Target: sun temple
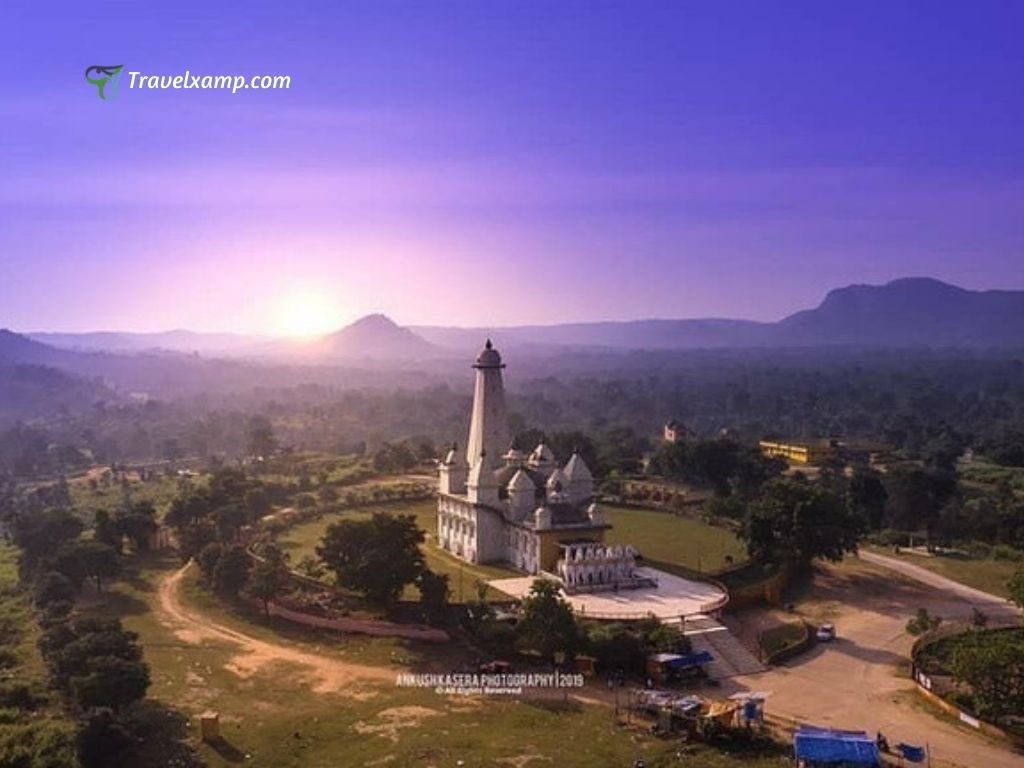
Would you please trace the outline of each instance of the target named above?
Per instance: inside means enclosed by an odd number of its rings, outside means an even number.
[[[489,339],[473,365],[476,375],[470,430],[464,454],[454,444],[439,465],[438,526],[439,545],[459,558],[474,563],[506,563],[531,575],[547,575],[560,581],[567,592],[588,592],[652,585],[652,579],[639,574],[635,562],[636,552],[631,546],[605,545],[605,533],[609,528],[595,494],[593,475],[577,451],[560,468],[551,449],[543,441],[528,454],[509,445],[501,357]]]

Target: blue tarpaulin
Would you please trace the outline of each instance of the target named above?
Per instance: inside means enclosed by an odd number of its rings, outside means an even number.
[[[926,752],[923,747],[902,743],[898,743],[897,748],[903,758],[912,763],[920,763],[925,761],[926,757]]]
[[[672,660],[668,662],[669,667],[677,669],[693,667],[702,664],[708,663],[714,660],[712,654],[706,651],[699,653],[684,655]]]
[[[797,759],[806,761],[812,765],[822,765],[839,764],[851,766],[881,766],[881,756],[875,739],[862,731],[847,731],[806,726],[801,726],[794,735],[794,748]]]

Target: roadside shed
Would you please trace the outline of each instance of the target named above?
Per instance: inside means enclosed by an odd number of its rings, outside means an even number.
[[[794,747],[795,755],[800,764],[809,768],[820,766],[842,766],[875,768],[882,765],[880,754],[876,740],[863,731],[850,731],[801,725],[794,735]]]

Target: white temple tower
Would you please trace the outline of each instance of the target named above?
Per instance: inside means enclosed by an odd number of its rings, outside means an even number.
[[[503,451],[508,445],[506,408],[502,377],[503,364],[499,353],[488,339],[484,348],[478,356],[473,367],[477,370],[471,423],[466,454],[470,466],[474,466],[481,455],[485,458],[486,468],[497,469],[500,465]]]

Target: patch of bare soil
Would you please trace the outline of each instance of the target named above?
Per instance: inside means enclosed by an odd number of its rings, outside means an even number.
[[[261,640],[219,623],[213,618],[193,611],[181,602],[178,587],[189,565],[164,578],[159,590],[159,607],[161,611],[161,620],[182,641],[191,644],[200,644],[204,642],[224,642],[237,646],[240,650],[225,667],[242,678],[246,678],[273,665],[282,663],[300,666],[310,680],[315,692],[326,694],[343,694],[349,697],[367,698],[374,694],[365,685],[395,680],[395,673],[387,668],[356,664],[340,659],[302,651],[286,645]]]
[[[386,709],[378,713],[375,722],[368,723],[361,721],[355,724],[355,730],[361,734],[382,736],[396,743],[399,738],[399,731],[410,728],[416,728],[427,718],[442,714],[442,711],[419,706],[411,705]]]

